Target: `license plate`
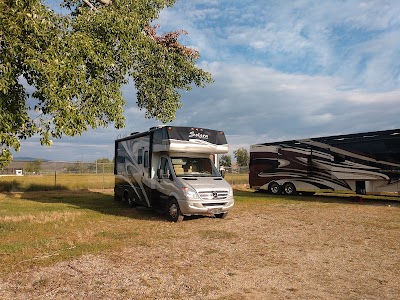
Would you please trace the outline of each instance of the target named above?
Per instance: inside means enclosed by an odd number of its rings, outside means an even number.
[[[221,208],[212,208],[214,209],[210,209],[210,212],[215,214],[220,213],[222,212]]]

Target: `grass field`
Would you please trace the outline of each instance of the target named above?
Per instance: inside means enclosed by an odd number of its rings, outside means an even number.
[[[0,266],[1,273],[10,272],[33,265],[43,265],[89,253],[97,253],[113,247],[118,247],[118,242],[125,243],[127,237],[136,238],[135,230],[129,230],[129,226],[124,226],[124,223],[133,211],[125,207],[113,202],[113,198],[110,194],[106,194],[86,191],[68,192],[48,191],[50,192],[35,192],[4,194],[0,194],[0,255],[3,262]]]
[[[109,189],[114,187],[114,174],[58,174],[56,175],[43,175],[21,176],[6,176],[0,177],[0,192],[36,191],[65,190],[98,189]],[[231,185],[242,185],[248,183],[248,174],[226,174],[225,178]]]
[[[273,196],[246,190],[235,190],[235,207],[226,220],[203,217],[186,219],[181,223],[171,223],[163,216],[152,211],[130,208],[122,203],[113,201],[112,190],[101,190],[26,192],[0,193],[0,299],[62,299],[69,298],[84,299],[278,299],[396,299],[400,292],[398,284],[400,256],[400,218],[398,202],[357,202],[335,197],[295,197]]]
[[[152,211],[139,213],[123,204],[114,202],[112,190],[81,190],[77,191],[37,191],[0,193],[0,256],[2,260],[0,267],[1,273],[8,273],[23,268],[35,265],[43,265],[89,253],[96,253],[124,246],[127,242],[135,244],[145,243],[149,237],[138,235],[146,230],[147,224],[141,220],[155,219],[160,222],[166,222],[167,218],[161,215],[155,215]],[[236,194],[236,201],[241,202],[243,197]],[[254,195],[250,193],[245,196],[247,200],[251,199]],[[160,235],[153,238],[164,238]]]

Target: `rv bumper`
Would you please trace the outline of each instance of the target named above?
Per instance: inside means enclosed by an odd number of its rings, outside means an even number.
[[[222,213],[227,212],[234,206],[234,199],[232,198],[230,199],[224,199],[224,201],[217,202],[194,201],[182,200],[178,200],[181,212],[185,215],[199,215],[218,214]]]

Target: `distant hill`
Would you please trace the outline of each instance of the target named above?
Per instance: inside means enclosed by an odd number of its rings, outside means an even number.
[[[43,162],[47,162],[50,160],[40,158],[24,157],[15,157],[14,156],[13,161],[18,162],[16,161],[25,162],[27,161],[28,162],[34,161],[38,159],[42,161]]]

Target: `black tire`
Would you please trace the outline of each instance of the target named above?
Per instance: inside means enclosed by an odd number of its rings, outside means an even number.
[[[168,206],[168,215],[171,221],[176,222],[180,222],[184,219],[184,215],[182,214],[178,203],[176,199],[171,199]]]
[[[128,198],[127,202],[129,206],[134,207],[136,207],[137,206],[135,201],[129,197]]]
[[[130,195],[128,191],[126,189],[125,192],[124,192],[122,200],[127,203],[130,207],[136,207],[137,205],[137,203],[135,202],[133,197],[130,197]]]
[[[223,212],[225,213],[214,214],[215,217],[220,219],[224,219],[228,216],[228,212]]]
[[[129,198],[129,194],[127,190],[125,190],[123,194],[122,199],[123,202],[127,202]]]
[[[293,183],[289,182],[288,182],[284,184],[283,189],[284,194],[291,196],[292,195],[296,195],[297,193],[296,189]]]
[[[276,195],[281,194],[282,188],[279,184],[275,182],[271,182],[268,187],[269,194],[270,193],[274,195]]]
[[[119,202],[122,200],[121,196],[117,195],[117,193],[114,193],[114,201]]]

